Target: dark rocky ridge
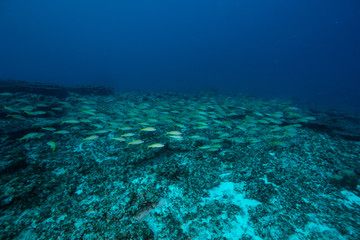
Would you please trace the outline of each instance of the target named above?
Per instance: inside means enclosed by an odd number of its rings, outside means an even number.
[[[70,92],[73,92],[82,95],[100,95],[104,96],[113,94],[113,92],[110,88],[103,86],[84,86],[68,87],[46,83],[40,82],[31,82],[16,80],[8,79],[4,80],[0,79],[0,92],[6,92],[15,93],[19,92],[30,93],[45,95],[55,96],[60,98],[64,98],[68,97]]]

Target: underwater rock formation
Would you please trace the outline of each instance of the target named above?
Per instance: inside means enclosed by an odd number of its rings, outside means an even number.
[[[5,80],[0,79],[0,92],[6,92],[15,93],[20,92],[36,94],[52,96],[55,96],[60,98],[64,98],[68,97],[70,92],[73,92],[82,95],[100,95],[104,96],[113,94],[113,91],[109,88],[102,86],[88,86],[66,87],[47,83],[39,82],[31,82],[16,80],[9,79]]]

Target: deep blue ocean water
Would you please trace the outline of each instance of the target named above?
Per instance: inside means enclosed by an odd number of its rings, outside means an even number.
[[[360,111],[360,30],[360,2],[355,0],[337,1],[294,1],[282,0],[266,1],[262,0],[248,1],[231,0],[221,1],[210,0],[206,1],[118,1],[68,0],[58,1],[36,0],[31,1],[15,0],[1,0],[0,5],[0,78],[47,82],[64,85],[94,84],[111,86],[117,90],[172,91],[189,92],[207,90],[214,90],[226,93],[242,93],[264,98],[285,98],[311,105],[317,105],[349,111]]]

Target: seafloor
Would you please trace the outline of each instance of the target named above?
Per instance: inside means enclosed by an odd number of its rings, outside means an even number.
[[[0,93],[0,103],[1,189],[0,239],[202,239],[360,239],[360,188],[359,184],[360,166],[360,116],[330,111],[321,111],[280,100],[267,101],[246,96],[229,96],[213,94],[192,94],[123,92],[108,96],[80,95],[73,93],[65,99],[29,93]]]

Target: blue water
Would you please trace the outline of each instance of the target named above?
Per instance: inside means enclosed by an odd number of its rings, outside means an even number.
[[[264,98],[285,98],[311,105],[319,105],[342,110],[360,111],[360,30],[360,2],[355,0],[337,1],[290,1],[286,0],[222,1],[209,0],[205,1],[121,1],[65,0],[59,1],[37,0],[30,1],[16,0],[1,0],[0,5],[0,78],[47,82],[64,85],[95,84],[107,85],[119,90],[171,91],[189,92],[204,90],[217,90],[224,93],[242,93]]]

